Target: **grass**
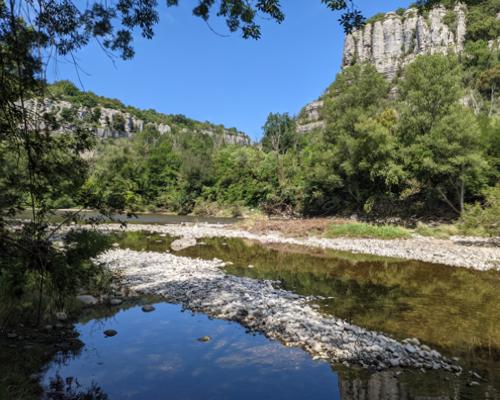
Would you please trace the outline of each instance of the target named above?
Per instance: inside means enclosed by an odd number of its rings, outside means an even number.
[[[345,237],[368,238],[384,239],[388,240],[393,239],[408,238],[412,237],[410,231],[401,227],[389,225],[376,225],[365,223],[347,223],[345,224],[333,224],[329,226],[326,233],[326,237]]]
[[[415,229],[414,232],[419,235],[423,236],[432,237],[443,239],[447,239],[451,236],[460,234],[460,230],[456,225],[446,224],[441,224],[437,226],[431,226],[419,223]]]

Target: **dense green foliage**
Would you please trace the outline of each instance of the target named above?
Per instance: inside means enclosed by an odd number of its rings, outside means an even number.
[[[391,95],[389,83],[370,65],[357,65],[344,69],[324,95],[323,117],[326,122],[325,129],[305,135],[297,133],[294,121],[286,114],[270,114],[264,128],[261,146],[219,146],[209,137],[186,131],[175,131],[167,135],[160,135],[153,130],[136,136],[132,142],[126,141],[102,145],[95,162],[95,170],[89,184],[118,196],[121,207],[133,209],[158,208],[184,213],[210,214],[225,210],[227,214],[239,214],[241,208],[259,209],[267,213],[306,215],[323,215],[354,212],[369,216],[412,216],[457,217],[471,203],[482,200],[485,189],[499,181],[499,116],[495,104],[477,108],[463,104],[462,99],[472,92],[470,61],[467,55],[465,63],[454,56],[433,55],[420,57],[405,69],[397,84],[397,96]],[[477,78],[490,68],[475,65]],[[490,94],[475,93],[476,97],[486,100]],[[492,57],[497,57],[495,50],[490,52]]]
[[[465,212],[461,215],[460,223],[463,227],[463,229],[472,233],[485,233],[491,236],[500,237],[500,183],[495,186],[484,190],[485,204],[483,205],[477,203],[466,207]]]

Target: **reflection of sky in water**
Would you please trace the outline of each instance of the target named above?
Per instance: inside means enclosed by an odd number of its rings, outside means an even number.
[[[239,399],[339,399],[337,377],[327,363],[314,361],[302,350],[285,347],[260,335],[247,334],[239,324],[216,320],[211,320],[204,315],[181,312],[179,306],[162,303],[156,305],[156,312],[143,313],[139,306],[119,313],[102,323],[93,321],[78,326],[84,346],[81,355],[63,365],[53,363],[48,370],[47,379],[59,373],[63,378],[74,377],[86,388],[93,381],[107,393],[110,400],[121,399]],[[107,329],[118,330],[118,336],[105,338],[102,332]],[[205,335],[212,336],[212,341],[205,343],[198,342],[197,338]]]

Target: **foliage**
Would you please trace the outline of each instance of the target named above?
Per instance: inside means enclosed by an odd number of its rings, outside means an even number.
[[[477,233],[479,230],[491,236],[500,237],[500,185],[497,184],[495,187],[488,188],[484,192],[485,201],[483,207],[479,204],[471,205],[467,206],[460,219],[460,225],[465,232]]]
[[[480,141],[480,129],[476,118],[471,111],[457,104],[463,92],[460,69],[455,59],[438,55],[418,59],[407,68],[403,79],[400,84],[401,102],[400,135],[404,150],[405,169],[425,187],[429,188],[428,194],[434,194],[458,214],[463,211],[466,193],[477,194],[486,184],[490,167],[483,157],[484,148]]]
[[[277,153],[283,154],[297,145],[298,138],[295,128],[295,121],[288,114],[270,113],[267,118],[265,125],[263,127],[263,136],[261,141],[263,149],[266,151],[274,151]]]
[[[332,224],[328,229],[326,233],[326,237],[353,237],[366,238],[389,239],[409,238],[411,235],[409,231],[400,227],[389,225],[376,225],[365,223],[346,223],[344,224]]]
[[[374,218],[381,215],[424,216],[452,217],[460,214],[465,205],[481,198],[483,189],[495,182],[498,176],[498,118],[476,113],[460,104],[466,79],[458,59],[452,56],[434,55],[420,57],[407,67],[399,81],[398,97],[389,96],[389,84],[371,65],[356,65],[343,70],[325,94],[322,115],[326,122],[324,131],[300,135],[295,132],[295,122],[286,114],[270,114],[264,126],[261,148],[219,145],[209,137],[197,135],[195,125],[163,136],[153,130],[136,135],[132,141],[114,141],[102,146],[95,160],[94,172],[88,183],[98,193],[117,195],[118,205],[133,210],[159,208],[181,213],[195,212],[204,214],[232,208],[237,215],[242,209],[259,209],[268,214],[322,215],[359,213]]]
[[[436,226],[433,226],[422,223],[418,223],[414,231],[417,234],[423,236],[433,237],[445,239],[450,237],[459,233],[459,228],[454,224],[440,224]]]

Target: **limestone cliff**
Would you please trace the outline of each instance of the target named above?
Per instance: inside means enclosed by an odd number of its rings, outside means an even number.
[[[442,6],[437,6],[430,10],[422,11],[416,8],[410,8],[401,13],[391,12],[373,17],[361,28],[347,35],[344,43],[342,68],[359,63],[370,63],[389,80],[394,80],[402,69],[417,57],[424,54],[449,53],[458,53],[463,50],[466,32],[466,19],[467,9],[463,4],[458,4],[452,9],[447,9]],[[322,100],[320,99],[305,106],[298,117],[298,128],[299,132],[305,133],[324,126],[321,116]]]
[[[348,35],[345,40],[343,54],[343,67],[359,63],[372,63],[378,71],[389,79],[393,79],[403,67],[422,54],[449,53],[460,53],[463,49],[466,31],[466,9],[464,5],[458,4],[451,11],[442,6],[438,6],[424,13],[420,13],[417,8],[410,8],[401,15],[391,12],[376,21],[367,23],[364,27]]]
[[[60,127],[57,131],[62,132],[76,120],[85,120],[94,132],[96,136],[103,139],[112,138],[130,138],[136,133],[148,128],[156,129],[160,134],[169,134],[174,130],[181,133],[189,131],[212,137],[216,143],[250,145],[251,141],[247,135],[233,128],[229,129],[219,125],[191,120],[183,116],[170,116],[154,112],[156,121],[151,121],[146,118],[141,118],[136,115],[140,110],[130,107],[134,111],[127,111],[127,108],[121,109],[115,109],[98,105],[91,107],[61,98],[52,99],[46,98],[43,102],[37,101],[31,101],[30,108],[39,114],[50,113],[55,116],[56,120],[61,122]],[[171,122],[161,122],[162,119],[173,121]]]

